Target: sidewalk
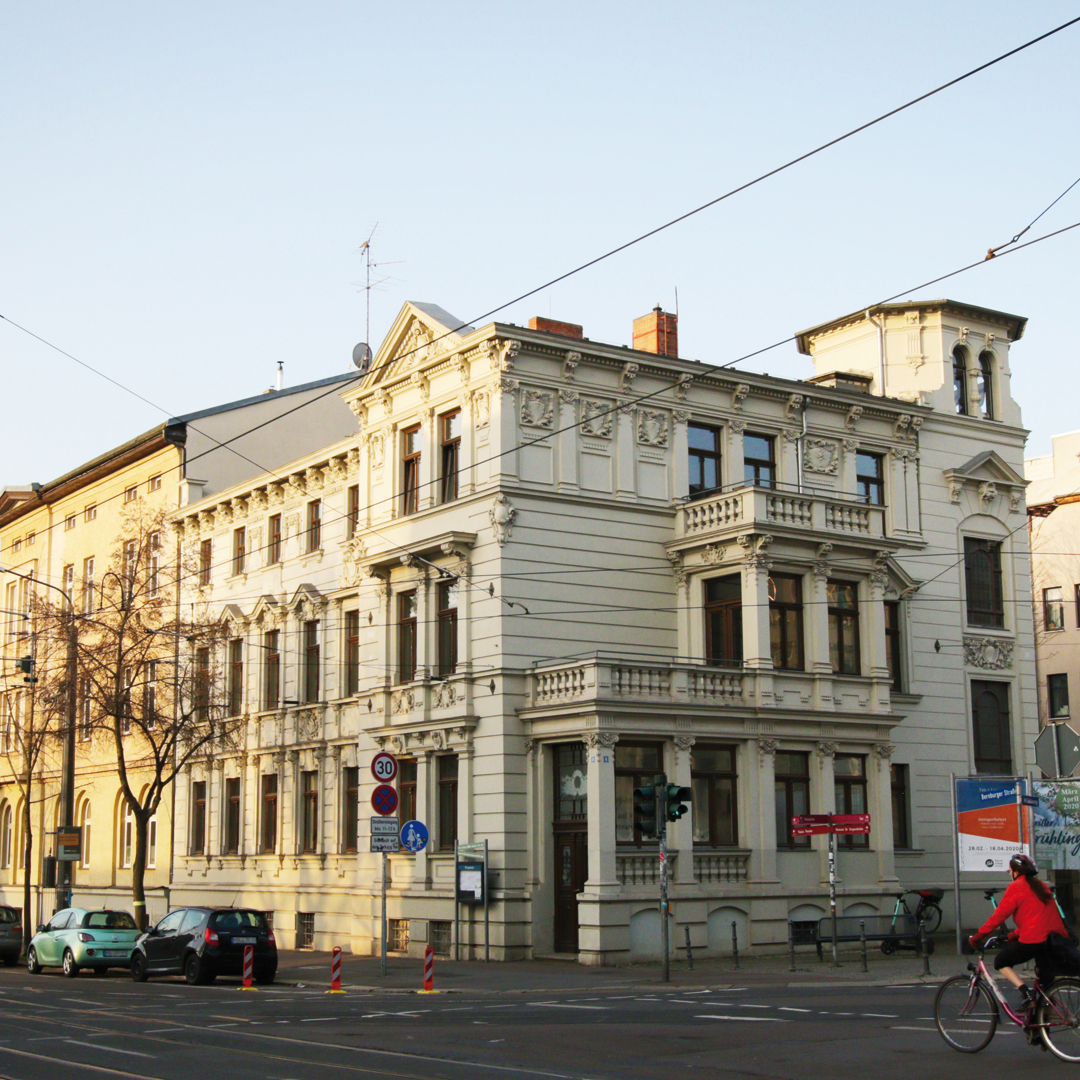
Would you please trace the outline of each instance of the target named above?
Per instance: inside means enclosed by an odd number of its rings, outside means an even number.
[[[630,988],[710,988],[735,986],[888,985],[901,983],[938,982],[965,969],[969,958],[956,956],[955,944],[948,935],[940,935],[930,962],[931,976],[925,978],[923,960],[908,950],[886,958],[877,947],[868,946],[868,971],[863,974],[860,951],[846,946],[840,953],[840,967],[834,967],[827,948],[824,962],[819,962],[813,947],[801,947],[796,954],[796,971],[790,971],[790,955],[741,955],[737,971],[730,958],[696,959],[690,971],[683,953],[670,962],[670,984],[662,983],[659,962],[613,967],[591,967],[564,960],[533,960],[502,962],[435,960],[435,989],[445,993],[461,992],[497,994],[606,991]],[[342,983],[344,990],[409,993],[422,990],[423,960],[388,957],[386,977],[380,974],[380,958],[343,954]],[[282,985],[329,987],[331,953],[311,951],[279,951],[278,983]]]

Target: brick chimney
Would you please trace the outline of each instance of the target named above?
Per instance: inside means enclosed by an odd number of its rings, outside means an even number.
[[[678,357],[677,315],[664,312],[658,304],[650,313],[634,320],[633,327],[633,349],[670,357]]]
[[[528,324],[528,329],[543,331],[578,340],[583,340],[583,326],[537,316],[531,318]]]

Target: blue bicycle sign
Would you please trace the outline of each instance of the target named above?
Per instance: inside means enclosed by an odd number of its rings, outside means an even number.
[[[429,840],[429,833],[427,827],[421,822],[417,820],[410,820],[403,825],[400,831],[400,838],[402,846],[413,852],[419,852],[426,846]]]

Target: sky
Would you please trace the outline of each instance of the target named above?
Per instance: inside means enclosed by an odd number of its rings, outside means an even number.
[[[256,394],[272,385],[281,360],[287,386],[350,370],[353,346],[368,337],[375,349],[405,300],[433,302],[469,322],[516,296],[1080,14],[1064,2],[811,3],[447,2],[84,4],[0,0],[0,271],[1,485],[45,482],[172,416]],[[520,325],[536,314],[583,324],[589,339],[629,345],[632,321],[658,304],[679,310],[681,355],[718,364],[892,295],[951,298],[1028,317],[1027,332],[1011,352],[1012,386],[1030,432],[1027,456],[1049,452],[1051,435],[1077,429],[1074,318],[1080,228],[926,290],[904,291],[974,261],[1021,230],[1080,175],[1080,23],[897,116],[495,316]],[[792,342],[741,366],[793,379],[813,374]],[[1079,184],[1024,239],[1080,222]],[[363,242],[374,232],[370,333],[365,330]],[[126,391],[21,330],[15,323],[102,373]]]

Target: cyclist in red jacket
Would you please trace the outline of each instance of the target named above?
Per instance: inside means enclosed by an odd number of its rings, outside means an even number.
[[[1006,890],[1000,903],[990,917],[970,940],[973,947],[979,948],[983,939],[1012,916],[1016,927],[1009,935],[1009,944],[997,954],[993,965],[1020,993],[1020,1008],[1027,1008],[1033,1001],[1030,990],[1014,969],[1016,965],[1032,960],[1047,973],[1050,967],[1046,943],[1049,933],[1057,933],[1067,938],[1068,933],[1050,889],[1037,877],[1038,868],[1030,857],[1021,853],[1010,858],[1009,868],[1013,880]]]

